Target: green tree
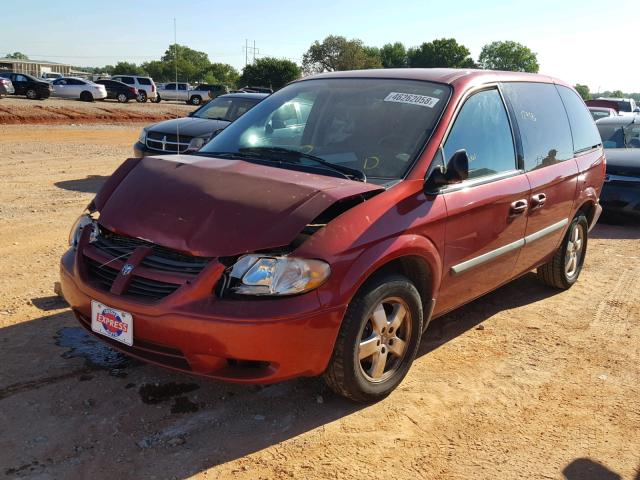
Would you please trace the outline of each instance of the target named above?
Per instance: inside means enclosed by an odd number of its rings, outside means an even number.
[[[142,67],[138,66],[134,63],[122,61],[116,64],[113,68],[112,75],[121,75],[125,74],[138,75],[146,75],[146,73]]]
[[[206,73],[204,79],[205,83],[214,84],[223,84],[234,88],[238,86],[240,75],[238,71],[235,68],[228,64],[220,63],[212,63]]]
[[[175,78],[175,71],[177,66],[178,81],[198,81],[203,79],[210,67],[211,63],[206,53],[194,50],[186,46],[177,44],[171,44],[160,59],[165,65],[165,73],[167,76],[169,71],[173,72],[171,78]],[[176,54],[177,56],[177,65],[176,64]]]
[[[575,88],[578,93],[579,93],[583,100],[589,100],[591,97],[589,88],[587,85],[577,84],[576,84],[574,88]]]
[[[420,46],[409,49],[408,54],[408,62],[410,67],[429,68],[441,67],[442,68],[473,68],[475,65],[470,55],[468,48],[461,44],[458,44],[456,40],[452,38],[443,38],[424,43]]]
[[[317,41],[312,44],[308,50],[303,56],[303,70],[308,73],[314,73],[328,71],[334,71],[375,68],[380,68],[382,65],[379,54],[375,48],[364,46],[362,41],[357,39],[349,40],[342,36],[329,35],[321,43]]]
[[[627,96],[620,90],[615,90],[611,93],[611,97],[618,98],[623,98]]]
[[[539,65],[537,61],[537,55],[527,47],[519,43],[512,41],[497,41],[486,45],[483,47],[479,57],[479,63],[483,69],[529,72],[537,73],[539,69]]]
[[[154,81],[163,82],[170,80],[171,76],[170,74],[171,72],[170,66],[165,62],[158,60],[154,60],[141,64],[141,66]]]
[[[407,55],[407,51],[404,45],[400,42],[396,42],[392,44],[390,43],[384,45],[380,50],[380,54],[381,62],[384,68],[402,68],[407,67],[408,63]]]
[[[15,59],[27,60],[29,59],[27,55],[21,52],[13,52],[15,53],[8,54],[7,53],[6,58]]]
[[[244,68],[240,81],[243,85],[254,86],[266,86],[276,90],[281,88],[288,83],[300,77],[301,73],[300,67],[293,62],[270,57],[258,59],[254,64],[248,65]]]

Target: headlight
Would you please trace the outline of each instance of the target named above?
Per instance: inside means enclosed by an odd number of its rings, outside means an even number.
[[[238,260],[231,272],[231,277],[236,280],[236,284],[231,287],[234,293],[248,295],[289,295],[301,293],[317,288],[326,281],[330,273],[330,266],[325,262],[318,260],[312,260],[293,257],[250,255],[245,255]]]
[[[147,130],[143,128],[139,136],[139,137],[138,141],[143,144],[147,143],[146,142],[147,132]]]
[[[97,224],[97,214],[92,215],[86,212],[85,212],[76,220],[70,231],[69,236],[69,245],[76,249],[84,228],[88,226],[92,229],[90,240],[91,242],[96,240],[98,231]]]
[[[203,137],[196,137],[192,138],[187,148],[187,151],[197,151],[201,148],[208,142],[211,137],[210,134],[209,136]]]

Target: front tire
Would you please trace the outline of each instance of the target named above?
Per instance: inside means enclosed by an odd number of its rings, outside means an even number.
[[[137,95],[136,100],[139,103],[146,103],[148,99],[147,96],[146,92],[144,90],[140,90]]]
[[[350,304],[343,320],[329,365],[324,374],[324,380],[333,391],[356,402],[372,402],[382,399],[394,390],[406,375],[417,353],[423,325],[423,314],[421,298],[414,285],[405,277],[398,275],[387,275],[368,282],[356,295]]]
[[[119,103],[127,103],[129,100],[126,94],[123,93],[119,93],[116,98]]]
[[[38,99],[39,96],[38,95],[35,89],[28,89],[25,94],[28,99],[33,100]]]
[[[156,98],[155,97],[154,103],[160,103],[161,101],[162,100],[160,95],[158,94],[157,93]]]
[[[586,216],[580,212],[572,221],[566,233],[562,243],[550,261],[537,269],[537,274],[542,283],[552,287],[565,290],[571,287],[577,280],[581,271],[586,253],[588,234],[588,222]]]
[[[202,103],[202,99],[199,95],[195,95],[191,97],[189,101],[192,105],[196,106],[201,104]]]
[[[90,92],[85,91],[80,94],[80,100],[86,102],[92,102],[94,101],[94,97],[93,96]]]

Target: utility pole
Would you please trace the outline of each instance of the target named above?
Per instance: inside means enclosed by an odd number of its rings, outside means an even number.
[[[249,47],[248,39],[245,39],[245,44],[244,48],[245,54],[245,67],[248,65],[249,51],[251,51],[253,60],[252,63],[255,63],[256,55],[257,54],[259,54],[259,50],[256,46],[256,42],[254,39],[253,43],[253,47]]]
[[[256,45],[256,43],[254,39],[253,46],[253,64],[255,64]]]

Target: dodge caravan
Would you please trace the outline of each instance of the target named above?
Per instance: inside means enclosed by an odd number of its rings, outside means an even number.
[[[541,282],[562,290],[577,282],[585,258],[588,234],[600,215],[599,197],[606,168],[600,136],[585,104],[572,87],[554,78],[533,74],[447,69],[393,69],[326,73],[296,81],[267,98],[212,139],[196,154],[127,159],[111,176],[70,231],[69,248],[60,261],[63,292],[80,323],[99,338],[134,357],[169,368],[221,380],[248,383],[270,383],[295,377],[322,375],[332,390],[356,401],[374,401],[390,393],[406,375],[430,321],[536,268]]]

